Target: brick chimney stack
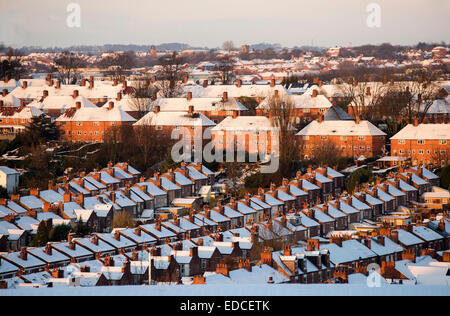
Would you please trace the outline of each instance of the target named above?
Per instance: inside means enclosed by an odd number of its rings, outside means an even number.
[[[312,97],[313,98],[317,97],[318,95],[318,91],[317,90],[313,90]]]
[[[20,257],[21,260],[26,261],[27,261],[27,255],[26,248],[24,247],[22,247],[20,253],[19,257]]]
[[[321,123],[324,121],[324,117],[322,113],[320,113],[318,118],[318,122]]]
[[[76,110],[80,110],[81,108],[81,102],[76,102]]]
[[[110,101],[112,102],[109,102],[108,109],[110,111],[114,109],[114,102]]]
[[[271,85],[269,86],[274,87],[275,87],[276,82],[275,79],[271,79]]]
[[[117,99],[115,100],[120,101],[121,101],[122,97],[122,94],[123,93],[119,92],[117,94]]]
[[[74,90],[73,93],[73,98],[75,99],[79,97],[79,91],[78,90]]]
[[[187,94],[187,100],[190,101],[192,100],[192,92],[189,91]]]
[[[204,80],[203,83],[203,88],[207,88],[208,86],[208,80]]]

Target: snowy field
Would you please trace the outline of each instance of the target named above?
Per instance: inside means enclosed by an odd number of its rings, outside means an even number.
[[[23,288],[4,290],[0,290],[0,296],[113,296],[117,295],[122,296],[232,296],[331,296],[335,295],[344,296],[407,296],[411,295],[422,296],[450,296],[450,286],[388,285],[377,288],[370,288],[365,285],[328,285],[324,284],[310,285],[293,284],[263,285],[244,285],[240,286],[223,284],[225,285],[200,285],[156,286],[149,287],[147,286],[99,287],[73,288],[66,287],[50,288]]]

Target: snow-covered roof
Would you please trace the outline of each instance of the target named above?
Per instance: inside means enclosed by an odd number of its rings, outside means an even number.
[[[236,85],[209,85],[205,88],[201,85],[185,85],[183,88],[186,94],[191,91],[194,98],[222,98],[224,92],[227,92],[229,98],[242,97],[240,96],[253,97],[268,97],[269,95],[273,95],[275,90],[278,90],[281,94],[285,91],[284,87],[280,85],[276,85],[272,88],[271,85],[266,84],[264,85],[242,85],[240,88]]]
[[[74,239],[75,242],[81,245],[89,250],[94,253],[100,253],[113,252],[117,249],[112,246],[101,239],[97,238],[96,239],[96,243],[94,243],[94,237],[90,237],[88,238],[80,238]]]
[[[330,251],[330,261],[336,264],[340,264],[372,258],[377,256],[377,254],[360,242],[354,239],[350,240],[342,241],[342,248],[338,245],[333,243],[329,244],[323,244],[319,245],[319,249],[326,249]]]
[[[38,248],[29,248],[28,247],[27,252],[41,260],[47,263],[54,263],[66,261],[64,262],[70,262],[70,258],[59,252],[54,250],[52,250],[51,255],[47,254],[45,251],[46,247],[40,247]]]
[[[59,117],[58,117],[56,121],[61,122],[65,122],[69,121],[76,122],[136,122],[136,120],[126,112],[120,109],[115,107],[110,110],[107,108],[97,108],[99,107],[91,108],[83,107],[77,110],[71,110],[66,112]]]
[[[200,127],[211,127],[216,125],[215,123],[201,113],[195,113],[191,115],[185,112],[161,112],[157,113],[153,112],[150,112],[133,125],[138,126],[144,125],[159,126]]]
[[[274,130],[274,126],[269,118],[262,116],[239,116],[235,118],[229,116],[212,129],[212,132],[225,131],[269,131]]]
[[[317,121],[313,121],[298,133],[297,132],[297,136],[386,136],[386,134],[379,129],[370,122],[368,121],[362,121],[358,124],[354,121],[324,121],[320,123]]]
[[[103,240],[107,243],[113,246],[114,248],[119,249],[123,248],[136,247],[137,245],[136,243],[129,239],[124,237],[119,234],[117,234],[118,240],[116,239],[115,234],[95,234],[99,237],[98,238]]]
[[[398,235],[399,242],[400,242],[406,246],[410,246],[423,243],[424,241],[413,234],[409,232],[402,229],[397,229]]]
[[[209,98],[205,97],[201,98],[194,98],[190,100],[186,98],[159,98],[153,102],[152,101],[152,106],[160,106],[161,111],[166,112],[188,112],[189,106],[193,106],[195,111],[247,111],[248,109],[243,105],[235,98],[230,98],[225,102],[222,101],[222,96],[219,98]]]
[[[373,237],[369,238],[371,239],[371,247],[370,249],[375,253],[380,256],[383,256],[401,252],[403,251],[403,247],[393,242],[392,240],[385,236],[378,236],[381,238],[383,238],[384,242],[384,246],[383,244],[378,242],[378,237]]]
[[[160,230],[156,229],[156,224],[147,224],[145,225],[141,225],[140,228],[152,235],[160,239],[171,238],[177,237],[176,236],[176,234],[161,225]]]
[[[418,236],[422,239],[426,241],[431,241],[440,240],[444,238],[444,237],[439,234],[431,229],[425,226],[413,226],[413,233]]]
[[[52,244],[52,247],[61,252],[69,256],[76,258],[83,258],[91,256],[93,256],[93,253],[80,245],[74,244],[75,248],[74,250],[69,248],[69,242],[65,242],[63,243],[56,243]]]
[[[392,137],[391,136],[391,140],[448,140],[450,133],[450,124],[420,124],[417,126],[412,125],[414,124],[409,124],[399,132]]]
[[[21,259],[20,256],[20,252],[14,252],[10,253],[7,253],[2,255],[2,257],[14,264],[20,267],[22,267],[26,269],[39,267],[43,267],[47,264],[45,262],[29,254],[27,256],[26,260]]]

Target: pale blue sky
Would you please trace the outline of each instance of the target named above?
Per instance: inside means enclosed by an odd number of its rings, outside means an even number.
[[[346,45],[350,42],[354,45],[388,42],[395,44],[415,44],[419,41],[450,42],[450,0],[323,0],[319,1],[289,0],[176,0],[169,1],[139,0],[40,0],[36,1],[24,0],[0,0],[0,42],[13,46],[36,45],[45,47],[90,44],[155,44],[171,42],[182,42],[197,46],[218,47],[226,40],[233,40],[236,45],[264,42],[279,43],[284,46],[307,45],[325,46]],[[81,28],[68,28],[66,24],[67,13],[66,8],[71,1],[81,5]],[[368,14],[365,9],[369,3],[378,3],[381,7],[381,28],[370,28],[365,24]]]

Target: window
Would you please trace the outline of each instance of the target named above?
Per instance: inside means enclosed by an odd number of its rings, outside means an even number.
[[[418,154],[422,154],[420,155],[424,154],[424,150],[420,150],[419,149]]]
[[[321,136],[321,140],[327,140],[327,136]]]
[[[425,144],[425,140],[419,140],[418,139],[417,144],[421,145]]]
[[[309,136],[303,136],[303,140],[309,140]]]
[[[442,145],[443,145],[447,144],[447,140],[439,140],[439,144]]]
[[[348,140],[347,139],[347,136],[341,136],[340,139],[344,141]]]
[[[360,136],[357,138],[361,141],[365,140],[365,136]]]
[[[162,126],[156,126],[156,130],[161,131],[162,130]]]
[[[308,108],[304,108],[303,111],[303,113],[310,113],[310,109]]]
[[[363,151],[365,148],[365,146],[359,146],[359,149]]]
[[[81,126],[84,124],[81,122],[77,122],[76,124],[77,126]]]
[[[398,144],[405,144],[405,140],[404,140],[400,139],[402,140],[398,140]]]
[[[201,267],[202,269],[206,269],[207,267],[207,260],[203,259],[201,261]]]
[[[94,122],[93,124],[94,126],[98,126],[101,124],[98,122]]]

